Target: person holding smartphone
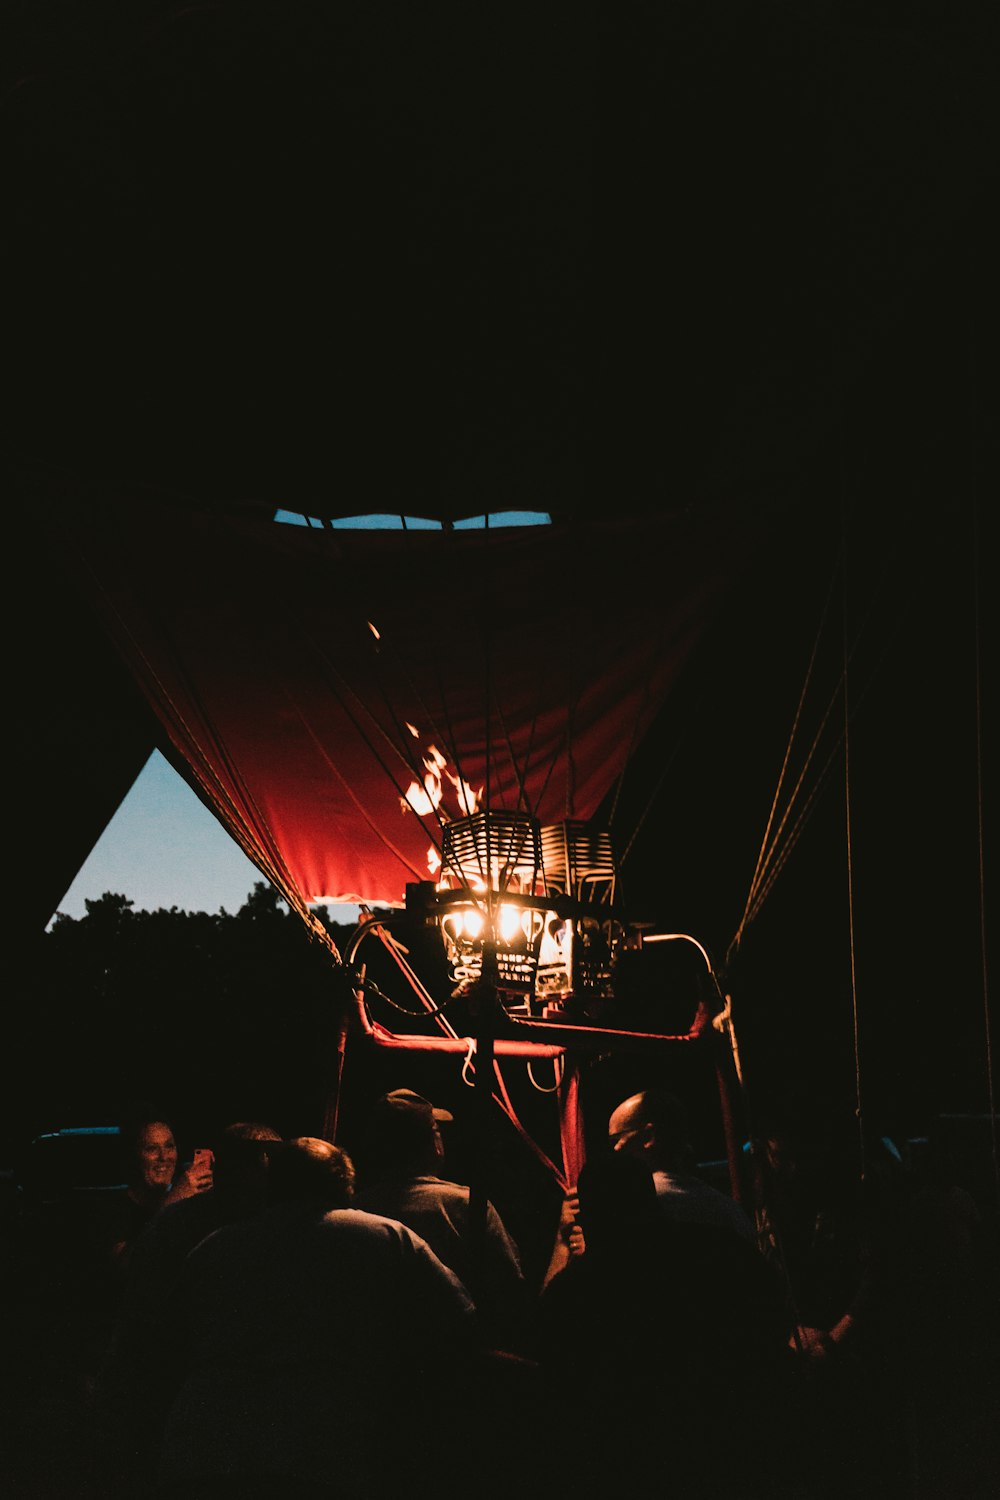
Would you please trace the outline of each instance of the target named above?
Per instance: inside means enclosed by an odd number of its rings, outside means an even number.
[[[213,1183],[213,1153],[206,1148],[197,1149],[189,1163],[180,1167],[176,1136],[171,1122],[157,1112],[149,1111],[127,1122],[121,1127],[126,1153],[128,1180],[125,1190],[116,1201],[107,1232],[111,1257],[124,1271],[128,1266],[134,1241],[154,1215],[165,1205],[211,1190]]]

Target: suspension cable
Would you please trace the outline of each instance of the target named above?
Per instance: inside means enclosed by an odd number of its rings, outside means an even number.
[[[758,885],[768,861],[765,857],[772,826],[790,758],[793,744],[803,711],[806,696],[813,672],[833,593],[836,574],[833,570],[814,640],[810,657],[786,746],[784,757],[752,878],[744,911],[730,946],[730,953],[738,948],[747,923]],[[785,815],[786,819],[809,763],[808,756]],[[812,747],[814,749],[826,721],[825,715]],[[784,820],[777,830],[776,839],[780,835]]]

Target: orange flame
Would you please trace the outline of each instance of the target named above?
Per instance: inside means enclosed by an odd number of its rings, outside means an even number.
[[[478,810],[483,791],[483,786],[476,790],[463,778],[447,769],[447,759],[435,745],[431,744],[422,758],[425,771],[422,781],[412,781],[401,801],[403,811],[412,810],[420,816],[427,816],[441,807],[445,791],[443,776],[453,786],[457,794],[458,816],[471,816]],[[407,729],[413,737],[419,738],[419,731],[410,721],[404,721]]]
[[[477,793],[463,778],[446,771],[447,778],[457,790],[459,803],[463,816],[472,816],[478,809],[479,803],[483,790],[482,786]]]
[[[425,816],[436,810],[440,804],[443,796],[443,789],[441,773],[448,762],[432,744],[423,758],[425,773],[422,783],[415,781],[411,782],[402,801],[404,812],[408,807],[421,816]]]

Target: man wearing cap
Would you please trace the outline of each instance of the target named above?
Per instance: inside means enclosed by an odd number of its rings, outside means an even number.
[[[410,1089],[400,1088],[383,1095],[376,1101],[369,1124],[367,1184],[355,1195],[355,1208],[397,1220],[419,1235],[474,1293],[481,1324],[488,1341],[505,1345],[524,1308],[524,1280],[518,1248],[492,1203],[486,1205],[486,1230],[480,1274],[472,1263],[468,1186],[437,1176],[445,1155],[440,1125],[454,1120],[451,1114]]]

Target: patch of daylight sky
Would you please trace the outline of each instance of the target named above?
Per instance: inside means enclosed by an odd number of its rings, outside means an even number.
[[[280,508],[272,519],[279,522],[315,528],[350,529],[439,530],[444,529],[440,520],[394,514],[370,514],[331,518],[325,522],[319,518]],[[489,515],[489,528],[551,524],[551,518],[547,513],[531,511],[505,511]],[[454,529],[484,529],[487,517],[483,514],[455,520]]]
[[[57,907],[57,911],[76,919],[86,916],[86,900],[96,900],[108,892],[127,896],[138,910],[178,909],[217,913],[221,908],[233,915],[244,904],[255,883],[265,879],[190,788],[158,751],[154,751]],[[349,925],[357,920],[358,907],[330,904],[328,908],[332,920]]]

